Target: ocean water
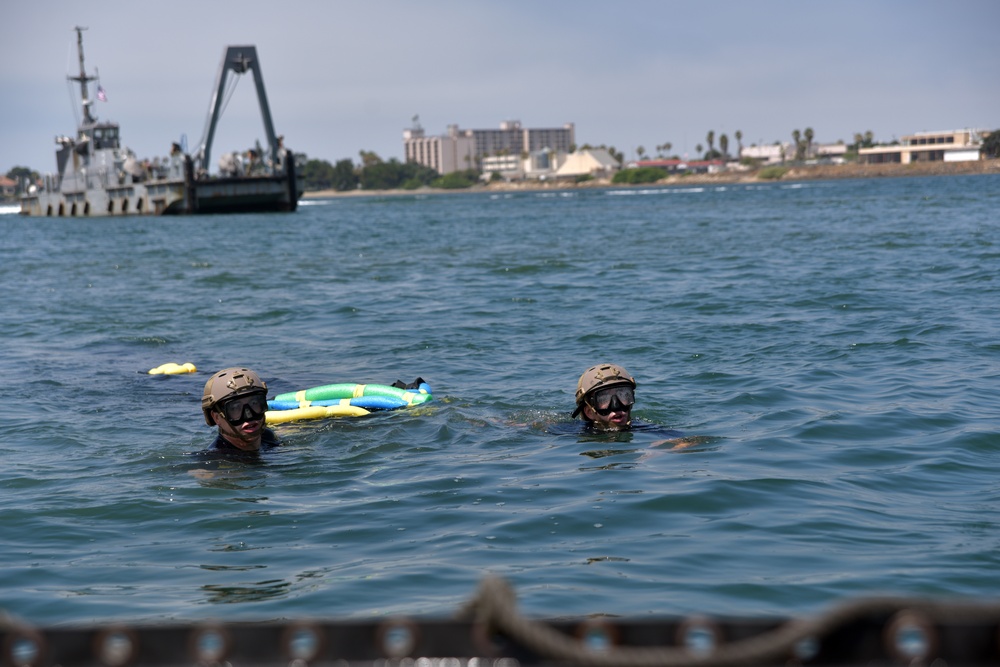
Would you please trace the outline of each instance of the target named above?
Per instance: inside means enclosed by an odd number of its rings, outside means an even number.
[[[610,613],[632,618],[676,614],[797,615],[874,592],[937,598],[995,599],[1000,592],[1000,176],[947,177],[499,194],[416,195],[308,200],[293,214],[174,218],[32,219],[0,214],[1,375],[7,396],[1,416],[0,608],[40,626],[88,623],[450,615],[473,594],[483,575],[498,574],[514,585],[522,612],[541,618]],[[211,467],[192,455],[213,439],[198,406],[205,378],[233,364],[256,368],[274,394],[333,382],[388,383],[422,377],[433,387],[434,401],[417,409],[275,427],[286,444],[254,461]],[[636,417],[699,438],[684,451],[657,446],[654,434],[584,435],[568,427],[576,379],[585,368],[602,360],[622,364],[638,379]],[[196,363],[194,375],[149,377],[145,371],[168,361]]]

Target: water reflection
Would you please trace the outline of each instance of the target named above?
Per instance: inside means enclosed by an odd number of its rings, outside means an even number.
[[[636,449],[605,449],[603,450],[593,450],[581,452],[581,455],[596,459],[625,454],[631,454],[640,451]]]
[[[266,580],[249,584],[228,586],[218,585],[205,585],[200,588],[207,594],[206,601],[215,604],[223,604],[255,602],[278,599],[287,596],[291,588],[291,583],[281,580]]]
[[[199,453],[194,455],[200,460],[195,467],[184,466],[186,474],[200,482],[203,487],[238,490],[242,490],[261,487],[266,483],[266,476],[262,467],[264,463],[259,456],[242,456],[238,458],[211,456],[203,456]]]

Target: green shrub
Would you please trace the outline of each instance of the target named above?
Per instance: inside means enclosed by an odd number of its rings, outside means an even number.
[[[664,178],[668,175],[666,170],[656,167],[642,167],[631,169],[624,169],[616,173],[612,180],[613,183],[639,184],[648,183],[654,183]]]
[[[777,180],[782,178],[789,170],[788,167],[776,166],[762,168],[758,173],[758,178],[765,180]]]
[[[464,171],[458,171],[449,173],[434,180],[431,184],[432,187],[444,189],[460,189],[470,187],[476,183],[479,174],[474,170],[466,170]]]

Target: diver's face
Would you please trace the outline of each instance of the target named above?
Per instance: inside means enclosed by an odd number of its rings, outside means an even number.
[[[600,389],[589,395],[585,400],[584,415],[598,427],[613,430],[621,430],[629,428],[631,421],[631,411],[635,401],[633,387],[620,385]]]
[[[212,414],[222,436],[227,442],[240,449],[247,451],[254,451],[259,450],[265,421],[266,399],[262,394],[250,394],[252,395],[234,398],[220,405]]]

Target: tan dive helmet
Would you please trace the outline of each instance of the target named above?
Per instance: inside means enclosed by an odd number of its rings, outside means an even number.
[[[201,403],[206,423],[210,426],[216,425],[211,416],[212,409],[218,404],[235,396],[253,393],[267,393],[267,386],[254,371],[241,367],[232,367],[220,371],[214,374],[206,383]]]
[[[633,377],[622,367],[614,364],[598,364],[587,369],[579,379],[575,395],[576,409],[571,416],[576,417],[583,408],[585,397],[593,391],[605,387],[620,385],[628,385],[635,389],[637,384]]]

